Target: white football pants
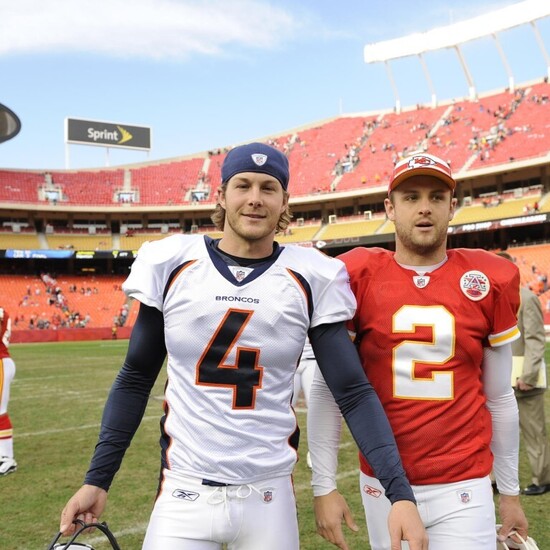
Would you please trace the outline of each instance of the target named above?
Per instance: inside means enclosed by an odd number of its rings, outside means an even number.
[[[161,492],[155,503],[142,550],[219,550],[225,542],[228,550],[299,550],[299,537],[295,497],[291,476],[272,478],[253,484],[216,487],[202,484],[200,479],[177,475],[168,470],[164,470],[164,479]]]
[[[488,475],[484,478],[461,481],[456,483],[412,486],[417,502],[419,512],[428,533],[430,550],[496,550],[496,520],[491,481]],[[370,543],[373,550],[390,550],[390,539],[387,524],[391,504],[384,494],[384,490],[378,480],[361,472],[360,477],[361,494],[366,517]],[[409,549],[408,543],[403,542],[402,549]]]

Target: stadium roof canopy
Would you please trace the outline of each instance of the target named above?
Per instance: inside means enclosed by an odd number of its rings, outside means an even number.
[[[535,34],[539,46],[546,61],[548,75],[550,76],[550,59],[545,50],[544,43],[536,26],[536,21],[550,15],[550,0],[525,0],[513,5],[470,19],[424,32],[384,41],[368,44],[364,48],[364,59],[366,63],[385,62],[399,107],[399,101],[397,92],[388,62],[396,59],[413,56],[419,56],[429,84],[432,91],[432,99],[435,104],[435,95],[427,69],[422,57],[426,52],[452,48],[456,50],[470,88],[470,95],[473,99],[476,95],[473,82],[465,61],[460,50],[460,45],[480,38],[491,36],[494,40],[508,74],[510,87],[513,91],[514,84],[513,77],[502,49],[498,41],[497,33],[522,25],[530,24]]]

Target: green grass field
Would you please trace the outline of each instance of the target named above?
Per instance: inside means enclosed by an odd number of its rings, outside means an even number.
[[[0,550],[44,550],[57,532],[60,512],[67,500],[81,484],[97,435],[102,410],[109,389],[125,355],[127,341],[106,341],[53,344],[28,344],[13,345],[11,351],[17,367],[16,377],[12,386],[10,413],[14,427],[14,446],[19,468],[16,473],[0,479],[0,507],[1,511]],[[144,419],[111,490],[107,509],[103,517],[116,535],[123,550],[138,550],[141,545],[157,484],[159,461],[158,441],[164,379],[163,371],[153,392]],[[310,475],[305,462],[307,448],[305,411],[297,414],[302,429],[301,458],[296,468],[295,479],[303,550],[321,550],[335,547],[325,542],[316,534],[311,503]],[[360,533],[347,536],[350,548],[369,550],[358,488],[358,471],[356,448],[346,430],[340,453],[339,487],[349,503],[361,528]],[[550,493],[540,497],[521,497],[532,527],[531,534],[538,542],[541,550],[550,549]],[[78,540],[90,542],[98,550],[108,549],[111,545],[97,532]],[[521,486],[531,483],[526,459],[521,455]],[[547,363],[550,363],[550,346],[547,350]]]

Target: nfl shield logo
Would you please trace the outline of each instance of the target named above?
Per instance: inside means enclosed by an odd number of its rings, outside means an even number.
[[[472,496],[470,491],[462,491],[464,492],[460,492],[459,495],[460,499],[463,504],[468,504],[471,500],[471,498]]]
[[[266,490],[264,491],[263,492],[263,501],[266,503],[268,503],[272,501],[273,497],[273,491],[271,490]]]
[[[415,284],[418,288],[423,288],[427,286],[430,280],[430,276],[413,276],[413,280]]]
[[[254,163],[258,166],[262,166],[266,163],[267,159],[267,155],[257,153],[259,154],[252,154],[251,157]]]

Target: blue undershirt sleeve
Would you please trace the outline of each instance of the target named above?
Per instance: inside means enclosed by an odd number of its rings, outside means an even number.
[[[415,501],[414,495],[403,468],[391,427],[377,394],[363,371],[358,353],[350,338],[344,323],[320,325],[309,330],[309,336],[320,370],[341,411],[344,418],[361,452],[366,458],[385,490],[389,500],[393,503],[399,500]]]
[[[139,313],[130,338],[128,349],[124,363],[114,382],[105,405],[102,418],[99,438],[84,482],[108,490],[145,412],[150,393],[161,369],[166,355],[164,336],[164,323],[162,313],[155,308],[140,304]]]

